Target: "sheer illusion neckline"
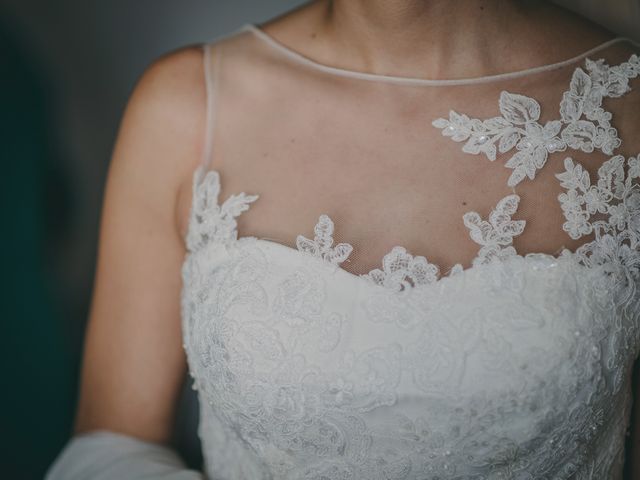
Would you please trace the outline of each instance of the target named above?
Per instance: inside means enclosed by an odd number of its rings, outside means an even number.
[[[625,41],[636,44],[630,38],[622,36],[617,36],[575,56],[561,61],[515,71],[498,74],[454,79],[431,79],[370,73],[330,66],[316,61],[287,46],[264,31],[261,27],[254,23],[247,23],[241,26],[240,31],[249,31],[266,44],[290,58],[308,66],[330,74],[358,79],[410,85],[439,86],[446,86],[476,84],[516,78],[561,68],[577,62],[614,44]]]

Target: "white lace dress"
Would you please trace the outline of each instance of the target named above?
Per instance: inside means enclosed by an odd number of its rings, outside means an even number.
[[[617,38],[568,61],[496,77],[435,81],[358,73],[313,62],[275,40],[256,25],[247,25],[233,35],[207,47],[212,133],[203,165],[196,170],[182,298],[184,343],[201,406],[200,431],[208,476],[223,479],[621,479],[631,403],[630,372],[640,348],[640,183],[640,155],[621,155],[623,140],[638,134],[638,97],[631,94],[631,84],[640,74],[640,60],[629,41]],[[451,185],[449,174],[426,182],[418,171],[491,167],[500,180],[475,172]],[[395,245],[405,238],[423,252],[451,251],[448,272],[407,247]],[[453,216],[448,192],[481,200],[478,210]],[[397,162],[396,177],[381,178],[366,171],[377,162]],[[377,267],[365,250],[385,244],[389,247]],[[300,234],[281,241],[265,238],[263,231],[284,238],[300,217]],[[394,130],[394,113],[403,122],[421,122],[412,132]],[[395,192],[397,182],[407,195],[372,194],[376,180],[380,189]],[[530,224],[539,229],[517,249],[515,237],[524,236]],[[415,212],[436,212],[433,223],[416,221]],[[222,176],[234,184],[222,199]],[[337,176],[350,177],[349,189],[342,191]],[[349,225],[357,244],[338,232]],[[465,257],[464,242],[476,245],[474,255]],[[542,92],[547,104],[537,101],[529,92]],[[446,101],[456,98],[458,107],[446,109]],[[469,233],[461,238],[456,223]],[[244,74],[261,81],[243,82]],[[398,112],[392,102],[406,102]],[[271,134],[288,131],[284,139]],[[388,207],[376,207],[381,197]]]
[[[225,480],[462,480],[621,479],[632,400],[630,374],[640,351],[640,178],[640,47],[619,37],[564,61],[505,74],[467,79],[433,80],[363,73],[318,63],[285,46],[256,25],[247,25],[232,34],[204,45],[208,105],[207,132],[202,163],[193,174],[193,196],[183,271],[182,314],[184,345],[200,404],[200,430],[207,478]]]

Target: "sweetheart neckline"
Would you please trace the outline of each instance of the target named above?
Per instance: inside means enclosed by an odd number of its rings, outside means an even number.
[[[564,247],[558,255],[538,252],[531,252],[524,255],[516,254],[503,258],[497,259],[489,263],[472,265],[453,274],[449,273],[440,276],[433,282],[417,285],[397,291],[376,283],[362,274],[353,273],[337,265],[287,245],[270,239],[247,235],[227,242],[212,244],[224,248],[225,252],[230,253],[230,248],[242,248],[256,244],[262,245],[290,255],[311,259],[327,271],[341,275],[355,284],[377,288],[382,292],[405,295],[412,293],[418,294],[432,288],[437,288],[457,278],[463,278],[491,267],[506,268],[508,264],[514,261],[525,262],[539,262],[533,265],[533,269],[550,268],[556,267],[562,262],[569,261],[579,268],[587,268],[580,261],[576,253]]]
[[[310,253],[277,241],[250,235],[239,236],[235,217],[249,208],[249,204],[258,199],[260,195],[248,195],[244,192],[227,197],[223,202],[219,202],[220,186],[220,172],[216,169],[206,170],[204,165],[200,164],[194,171],[192,177],[192,201],[186,235],[187,241],[191,231],[194,227],[196,198],[201,189],[210,195],[209,202],[218,209],[223,211],[229,206],[222,216],[231,217],[232,234],[222,242],[239,241],[243,239],[265,242],[278,245],[294,252],[316,258],[331,268],[337,268],[360,281],[382,287],[386,290],[399,291],[412,290],[421,286],[426,287],[431,286],[446,278],[450,278],[468,270],[474,269],[483,264],[473,265],[465,269],[458,262],[444,275],[438,266],[430,263],[426,257],[408,252],[404,246],[397,245],[390,249],[380,261],[379,266],[363,274],[352,273],[340,266],[341,260],[336,263],[328,261],[322,256],[316,257]],[[397,253],[395,249],[401,249],[401,254],[409,256],[411,261],[424,261],[427,265],[436,267],[435,280],[416,283],[414,277],[407,281],[408,271],[401,277],[399,289],[379,284],[370,276],[374,273],[382,273],[384,277],[398,273],[379,270],[381,266],[384,270],[387,256]],[[329,225],[328,238],[333,243],[333,222],[328,215],[322,214],[319,221],[314,229],[315,232],[324,216]],[[548,256],[555,262],[564,250],[570,251],[563,246],[559,249],[560,253],[556,256],[550,254],[538,253],[525,255]],[[501,200],[492,212],[492,216],[502,204],[512,196],[519,200],[517,195],[511,194]],[[514,250],[508,256],[524,257]],[[298,239],[302,238],[306,241],[311,241],[299,234]],[[315,243],[319,240],[317,235],[311,243]],[[207,192],[212,186],[214,191]],[[351,244],[345,244],[351,249]],[[499,258],[501,263],[505,258]],[[382,281],[387,282],[385,277]]]
[[[231,214],[232,224],[232,235],[219,242],[213,242],[214,245],[223,245],[227,250],[230,245],[243,245],[258,242],[289,253],[315,259],[319,265],[333,272],[340,270],[350,281],[362,284],[382,288],[381,292],[403,293],[431,288],[462,275],[466,276],[485,267],[498,264],[504,266],[510,261],[517,259],[528,261],[535,259],[541,260],[549,266],[557,266],[558,262],[569,257],[572,262],[580,266],[585,267],[580,261],[579,254],[563,246],[558,249],[558,254],[551,254],[539,252],[531,252],[521,255],[515,250],[507,256],[495,258],[488,263],[480,263],[464,268],[458,263],[445,274],[439,272],[435,280],[427,283],[418,284],[410,283],[403,279],[402,283],[405,287],[398,290],[376,283],[369,275],[378,268],[384,268],[384,258],[380,260],[380,265],[367,273],[361,274],[352,273],[336,263],[331,262],[322,257],[315,256],[309,253],[280,242],[266,238],[253,235],[238,235],[237,225],[234,217],[249,208],[249,203],[257,199],[260,195],[247,195],[243,192],[238,195],[232,195],[220,203],[218,198],[220,186],[220,172],[216,169],[205,170],[203,165],[199,165],[193,172],[192,180],[193,184],[192,201],[186,234],[187,244],[190,233],[194,228],[195,216],[195,200],[199,190],[206,187],[207,180],[213,179],[214,192],[212,200],[217,208],[224,209],[228,202],[237,201],[242,202],[242,208],[235,205],[230,210],[239,209],[235,214]],[[406,252],[414,258],[426,258]],[[395,246],[402,248],[406,251],[403,246]]]

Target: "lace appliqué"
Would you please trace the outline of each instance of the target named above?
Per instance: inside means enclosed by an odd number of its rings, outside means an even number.
[[[314,228],[315,238],[311,240],[299,234],[296,241],[297,248],[301,251],[323,259],[333,264],[338,265],[346,260],[352,251],[352,245],[345,243],[340,243],[333,247],[334,239],[333,241],[334,224],[327,214],[322,214],[319,218],[319,220]]]
[[[410,255],[403,246],[394,246],[390,252],[385,255],[382,261],[382,269],[375,269],[366,274],[357,275],[383,287],[396,291],[400,291],[414,286],[428,284],[437,281],[439,274],[438,267],[429,263],[425,257]],[[338,265],[346,260],[353,250],[352,244],[342,243],[333,246],[334,223],[327,214],[322,214],[314,228],[315,238],[311,240],[301,235],[297,236],[297,249],[301,251],[322,259],[334,265]]]
[[[203,170],[201,165],[195,171],[193,177],[193,198],[190,216],[190,227],[186,239],[186,243],[188,251],[194,251],[199,249],[209,242],[218,243],[225,243],[237,239],[237,226],[236,217],[249,208],[249,204],[258,199],[259,195],[248,195],[243,193],[232,195],[219,205],[218,200],[220,192],[220,177],[217,171],[211,170],[206,173],[201,181]]]
[[[559,199],[566,221],[562,227],[574,240],[593,232],[596,238],[578,248],[577,254],[586,266],[606,265],[610,273],[621,273],[633,286],[633,279],[640,278],[640,184],[636,181],[640,176],[640,155],[625,160],[624,156],[618,155],[607,160],[599,169],[597,183],[592,185],[589,173],[580,165],[568,157],[564,160],[565,171],[556,175],[567,192],[559,195]],[[598,213],[600,219],[593,219]]]
[[[629,60],[611,68],[601,60],[586,60],[586,72],[579,67],[574,71],[569,90],[564,93],[560,108],[561,119],[539,124],[540,106],[533,98],[502,91],[499,102],[501,116],[482,121],[451,110],[449,120],[439,118],[432,123],[443,130],[442,134],[460,142],[466,140],[463,151],[474,154],[483,153],[491,160],[495,160],[497,151],[503,153],[515,148],[519,151],[505,164],[514,170],[507,184],[514,186],[526,177],[533,179],[546,162],[548,154],[570,148],[590,152],[597,148],[608,154],[621,143],[616,130],[610,124],[611,114],[601,107],[604,97],[618,97],[630,91],[629,80],[640,74],[640,59],[634,53]],[[569,158],[565,162],[567,172],[558,176],[569,191],[559,197],[567,221],[563,227],[574,240],[595,230],[597,240],[582,247],[578,252],[586,265],[588,257],[598,257],[587,252],[599,246],[605,249],[613,244],[625,247],[615,258],[630,257],[639,242],[637,236],[623,231],[628,226],[638,231],[637,215],[632,213],[638,194],[631,195],[631,180],[639,177],[640,159],[630,158],[625,201],[621,196],[619,175],[613,166],[621,162],[616,156],[600,168],[601,176],[597,186],[592,186],[586,172]],[[202,172],[199,168],[194,177],[194,196],[191,227],[187,239],[187,247],[193,251],[208,242],[227,242],[237,239],[237,224],[235,218],[260,196],[242,193],[230,196],[222,205],[218,205],[220,184],[218,171],[208,171],[201,183]],[[510,218],[517,210],[520,196],[508,195],[499,202],[486,221],[476,212],[468,212],[462,217],[472,239],[482,247],[471,264],[476,266],[518,255],[512,244],[514,237],[521,234],[525,227],[525,221]],[[441,275],[439,268],[422,256],[414,256],[401,246],[395,246],[383,258],[382,267],[358,276],[394,291],[435,283]],[[348,258],[354,248],[348,243],[333,244],[334,223],[328,215],[322,214],[314,228],[314,240],[298,235],[296,242],[297,250],[322,259],[337,267]],[[591,214],[609,214],[610,222],[590,222]],[[455,275],[463,271],[461,264],[456,264],[448,274]],[[635,258],[625,261],[635,265]],[[611,205],[612,198],[620,201]]]
[[[384,256],[382,263],[383,269],[375,269],[362,276],[377,284],[393,290],[398,291],[415,286],[429,284],[436,282],[439,276],[439,268],[431,263],[423,256],[414,256],[408,253],[404,247],[399,246],[395,246],[389,253]]]
[[[484,120],[474,119],[451,110],[448,119],[438,118],[431,123],[442,131],[442,135],[450,137],[457,142],[467,141],[462,148],[465,153],[478,154],[483,153],[491,161],[495,161],[497,152],[506,153],[515,147],[517,151],[506,163],[506,167],[513,169],[507,185],[513,187],[526,178],[534,179],[537,172],[547,162],[548,154],[570,148],[591,153],[595,148],[610,155],[621,143],[616,130],[610,125],[611,115],[601,107],[604,97],[619,97],[630,91],[629,80],[640,74],[640,58],[634,53],[628,61],[611,67],[602,60],[594,61],[586,59],[586,72],[579,67],[574,71],[569,90],[564,93],[560,108],[561,120],[548,121],[543,125],[538,122],[540,115],[540,105],[535,99],[502,90],[499,101],[500,116]]]
[[[473,266],[488,263],[494,260],[500,260],[517,254],[512,245],[513,237],[521,234],[524,230],[526,221],[522,220],[512,220],[511,216],[516,212],[520,199],[518,195],[513,194],[502,199],[491,213],[488,221],[482,220],[477,212],[469,212],[463,216],[464,225],[470,230],[470,237],[482,247],[473,262]]]
[[[471,238],[482,247],[472,265],[486,264],[495,259],[501,260],[517,254],[512,245],[513,237],[522,234],[526,222],[522,220],[512,220],[511,216],[516,212],[521,197],[512,194],[502,198],[485,222],[477,212],[468,212],[463,217],[464,224],[469,228]],[[429,262],[425,256],[413,256],[403,246],[395,246],[383,257],[381,270],[377,268],[358,276],[373,283],[398,292],[411,288],[435,283],[441,276],[439,267]],[[334,223],[327,214],[322,214],[314,229],[315,239],[311,240],[301,235],[297,238],[297,249],[336,265],[346,260],[353,249],[349,243],[341,243],[332,248],[333,242]],[[449,275],[458,274],[464,269],[459,263],[450,270]]]

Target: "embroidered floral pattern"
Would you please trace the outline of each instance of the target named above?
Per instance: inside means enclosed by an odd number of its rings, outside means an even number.
[[[230,465],[240,465],[251,478],[323,478],[331,480],[373,478],[400,480],[430,478],[543,478],[548,474],[567,479],[591,474],[596,478],[611,478],[622,464],[620,453],[629,406],[624,393],[627,363],[638,344],[633,316],[613,315],[612,304],[597,301],[598,277],[587,275],[568,258],[534,269],[523,256],[510,265],[499,263],[493,269],[473,271],[463,282],[443,283],[421,295],[403,297],[372,289],[360,291],[361,304],[349,289],[300,259],[300,266],[280,264],[277,272],[268,267],[268,251],[258,243],[246,242],[224,262],[205,270],[207,250],[194,253],[185,263],[184,326],[190,368],[197,384],[205,422],[214,412],[218,429],[203,436],[208,472],[226,472]],[[396,324],[392,314],[385,320],[360,314],[360,307],[374,301],[382,307],[386,300],[411,305],[405,312],[411,321]],[[331,335],[317,329],[335,315],[349,320],[326,325]],[[227,464],[227,469],[216,469],[217,461]],[[383,314],[378,307],[369,314]]]
[[[218,199],[220,191],[220,179],[218,171],[210,170],[205,174],[200,166],[193,174],[193,199],[190,217],[190,226],[186,241],[187,248],[191,251],[197,250],[209,242],[216,243],[233,241],[237,239],[237,223],[235,218],[248,209],[250,204],[260,197],[256,195],[247,195],[243,193],[232,195],[219,205]],[[200,180],[204,173],[204,179]]]
[[[501,200],[491,213],[488,221],[483,221],[477,212],[469,212],[463,216],[464,225],[470,230],[471,238],[482,247],[472,265],[484,264],[496,259],[503,259],[517,254],[512,245],[513,237],[519,235],[525,230],[525,220],[512,220],[511,217],[516,211],[519,203],[520,197],[516,195],[509,195]]]
[[[495,259],[503,259],[517,254],[511,245],[513,237],[523,233],[525,224],[523,220],[515,221],[510,218],[517,209],[520,198],[516,195],[509,195],[501,200],[491,214],[488,221],[483,221],[476,212],[469,212],[463,216],[464,224],[469,228],[472,239],[482,247],[472,265],[487,263]],[[439,267],[431,263],[423,256],[414,256],[401,246],[396,246],[382,258],[382,269],[373,269],[368,273],[358,275],[373,283],[397,292],[423,285],[434,284],[440,277]],[[341,243],[332,249],[333,241],[334,224],[328,215],[322,214],[315,228],[316,235],[314,241],[299,235],[297,245],[299,249],[336,265],[347,259],[352,250],[351,244]],[[464,268],[459,264],[455,264],[448,275],[460,274]]]
[[[334,240],[332,236],[334,231],[334,224],[327,214],[322,214],[314,229],[315,237],[311,240],[301,235],[297,236],[297,248],[301,251],[323,259],[333,264],[338,265],[347,259],[352,250],[352,245],[345,243],[340,243],[333,247]]]
[[[462,151],[475,154],[483,153],[491,160],[495,159],[496,151],[505,152],[515,147],[519,150],[506,164],[515,168],[508,184],[518,183],[525,175],[533,179],[536,171],[544,165],[548,153],[564,150],[568,147],[589,152],[596,147],[607,153],[620,144],[616,131],[610,127],[611,115],[601,108],[603,98],[620,96],[629,91],[628,80],[640,74],[640,61],[637,55],[632,55],[628,62],[610,67],[602,61],[586,61],[586,72],[577,67],[572,77],[569,90],[564,93],[560,111],[562,120],[549,121],[544,126],[538,123],[541,108],[534,99],[502,91],[499,103],[502,116],[482,121],[451,111],[449,120],[438,119],[432,123],[455,141],[467,140]],[[597,185],[591,185],[587,172],[569,157],[565,161],[566,172],[557,176],[568,191],[558,197],[567,221],[563,227],[574,240],[592,232],[599,225],[598,238],[614,225],[619,231],[627,227],[637,229],[638,217],[629,206],[636,202],[637,195],[628,194],[629,200],[611,203],[614,198],[620,199],[621,157],[614,157],[601,168],[601,177]],[[208,241],[225,242],[237,239],[235,218],[259,197],[242,193],[230,196],[222,205],[218,205],[219,173],[209,170],[200,183],[203,172],[198,171],[194,177],[193,225],[187,239],[188,248],[195,249]],[[510,219],[519,204],[518,195],[509,195],[500,201],[486,222],[474,211],[462,216],[473,240],[482,246],[472,265],[483,264],[517,255],[512,245],[513,237],[523,233],[525,222]],[[382,268],[358,276],[394,291],[402,291],[415,286],[435,283],[440,276],[439,268],[422,256],[413,256],[400,246],[396,246],[382,259]],[[296,241],[297,249],[337,266],[348,258],[354,248],[348,243],[333,244],[334,222],[324,213],[315,224],[313,241],[299,234]],[[633,189],[630,182],[640,176],[640,156],[629,160],[628,190]],[[591,222],[589,218],[596,213],[609,214],[609,223]],[[456,264],[448,274],[453,277],[463,271],[461,264]],[[615,182],[617,198],[608,182]],[[588,251],[586,245],[580,252]]]
[[[465,142],[462,149],[465,153],[478,154],[483,153],[491,161],[495,161],[497,152],[506,153],[515,147],[517,151],[506,163],[506,167],[513,169],[507,185],[513,187],[525,178],[534,179],[537,171],[545,165],[549,153],[564,151],[567,147],[588,152],[597,149],[608,155],[621,144],[616,129],[610,125],[611,115],[601,107],[604,97],[618,97],[630,90],[629,79],[634,78],[640,74],[640,58],[634,53],[627,62],[610,67],[601,60],[596,61],[586,60],[586,72],[580,68],[575,69],[568,91],[564,93],[560,108],[561,120],[548,121],[543,125],[538,122],[540,115],[540,106],[536,100],[519,94],[502,91],[499,101],[500,116],[484,120],[474,119],[454,111],[449,111],[449,119],[439,118],[432,122],[433,126],[442,130],[442,135],[450,137],[457,142]]]
[[[577,239],[594,232],[596,239],[581,246],[577,252],[584,264],[589,266],[606,265],[609,270],[620,273],[630,282],[640,277],[640,186],[638,182],[640,178],[640,155],[626,160],[621,154],[608,159],[599,169],[597,183],[592,185],[589,173],[581,166],[568,157],[564,161],[565,171],[556,175],[567,192],[559,195],[559,200],[566,219],[563,228],[572,238]],[[597,214],[601,214],[599,219],[593,219]]]
[[[406,251],[406,249],[400,246],[395,246],[389,253],[384,256],[382,263],[383,269],[375,269],[362,276],[379,285],[398,291],[415,286],[433,283],[438,279],[439,273],[438,267],[429,263],[425,257],[421,256],[414,257]]]

